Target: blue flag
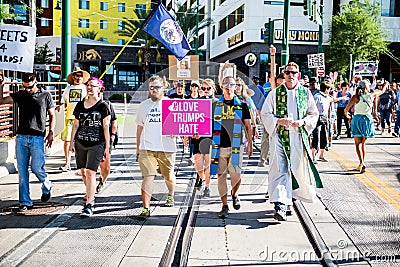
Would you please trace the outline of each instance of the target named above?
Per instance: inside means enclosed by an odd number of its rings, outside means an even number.
[[[180,60],[184,58],[191,49],[191,48],[182,30],[176,21],[169,13],[160,2],[151,12],[141,26],[141,29],[155,38],[159,41],[165,46]]]

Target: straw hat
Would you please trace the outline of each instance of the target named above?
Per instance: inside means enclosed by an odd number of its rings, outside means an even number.
[[[68,83],[72,85],[73,83],[73,79],[72,77],[75,73],[80,72],[83,74],[83,83],[86,83],[90,77],[90,74],[86,71],[81,69],[80,67],[76,66],[75,66],[73,71],[68,75],[66,80],[67,80]]]

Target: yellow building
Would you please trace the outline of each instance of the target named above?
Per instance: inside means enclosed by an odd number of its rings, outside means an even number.
[[[150,1],[140,0],[102,0],[98,1],[82,0],[70,0],[71,16],[71,36],[80,36],[81,32],[93,31],[97,33],[96,40],[100,40],[105,42],[117,44],[124,44],[127,38],[118,36],[114,31],[123,30],[125,26],[122,18],[137,18],[133,10],[144,11],[151,8]],[[51,0],[55,8],[53,10],[53,36],[60,36],[62,27],[61,22],[62,10],[56,7],[61,7],[60,1],[55,0]],[[47,1],[45,0],[39,0],[39,4]]]

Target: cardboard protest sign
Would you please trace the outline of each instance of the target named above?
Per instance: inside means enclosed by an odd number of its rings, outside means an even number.
[[[199,78],[199,57],[198,55],[194,55],[186,56],[180,61],[178,61],[176,57],[171,55],[169,57],[169,79],[172,80],[198,80]]]
[[[211,125],[212,121],[211,109],[212,105],[211,100],[205,99],[162,99],[162,135],[167,135],[190,136],[197,134],[201,136],[212,136],[212,129]]]
[[[354,65],[353,74],[353,75],[370,76],[377,75],[378,69],[378,61],[356,61]]]
[[[32,27],[18,25],[4,24],[0,24],[0,69],[9,70],[19,71],[24,72],[33,72],[34,54],[36,42],[36,28]]]

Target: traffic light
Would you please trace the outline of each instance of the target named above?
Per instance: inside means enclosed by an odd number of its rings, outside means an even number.
[[[311,14],[310,15],[311,7],[311,0],[303,0],[304,5],[303,6],[303,13],[304,15],[309,17]]]
[[[271,19],[268,20],[270,21],[264,24],[264,29],[263,33],[264,37],[264,42],[267,43],[269,42],[270,38],[270,25]]]
[[[269,19],[269,21],[268,22],[264,24],[264,31],[263,29],[264,41],[266,43],[273,44],[274,42],[274,20]]]

